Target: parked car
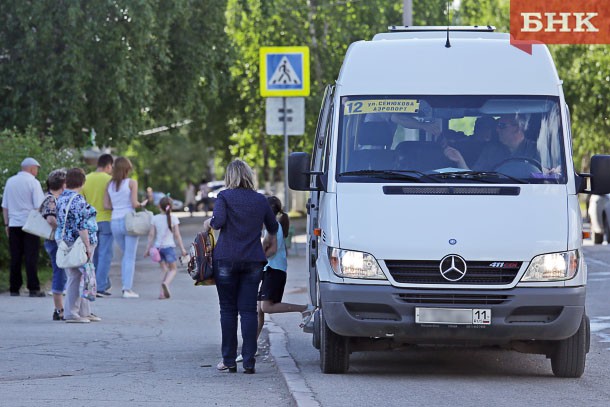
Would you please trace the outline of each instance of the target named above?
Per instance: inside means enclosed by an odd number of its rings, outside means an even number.
[[[204,197],[201,190],[198,191],[196,197],[197,206],[197,210],[205,210],[212,211],[214,208],[214,204],[219,192],[226,189],[224,181],[211,181],[206,184],[208,191],[207,196]]]
[[[610,195],[591,195],[588,208],[588,214],[590,219],[592,239],[595,244],[601,244],[605,240],[610,243]]]
[[[184,209],[184,205],[183,201],[173,198],[172,199],[172,211],[176,212],[177,211],[181,211]],[[155,206],[158,206],[161,199],[166,195],[162,192],[153,192],[153,201]]]

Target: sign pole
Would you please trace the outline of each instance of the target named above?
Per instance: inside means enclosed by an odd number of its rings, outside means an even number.
[[[288,145],[287,122],[287,112],[286,97],[282,97],[282,116],[284,143],[284,207],[287,214],[290,210],[289,191],[288,182]]]

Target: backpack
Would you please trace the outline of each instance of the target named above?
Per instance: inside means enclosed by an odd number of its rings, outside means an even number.
[[[198,233],[189,250],[190,259],[187,266],[187,270],[190,276],[195,281],[195,285],[214,285],[212,254],[215,244],[215,238],[212,229],[206,233],[202,232]]]

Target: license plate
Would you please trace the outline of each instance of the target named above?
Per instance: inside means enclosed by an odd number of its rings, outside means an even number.
[[[491,309],[464,309],[442,308],[421,308],[417,307],[415,310],[415,322],[421,324],[441,324],[452,325],[456,324],[469,325],[491,325]]]

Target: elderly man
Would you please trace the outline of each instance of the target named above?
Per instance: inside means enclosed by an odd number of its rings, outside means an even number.
[[[9,239],[9,248],[11,260],[10,265],[10,296],[19,296],[21,287],[23,283],[21,269],[22,261],[25,256],[27,286],[30,297],[44,297],[45,293],[40,291],[40,284],[37,273],[37,269],[40,241],[40,237],[24,232],[22,229],[28,217],[29,212],[34,209],[38,209],[44,199],[44,195],[40,182],[35,178],[41,165],[34,158],[28,157],[21,162],[21,171],[7,180],[2,200],[3,215],[7,235]]]

